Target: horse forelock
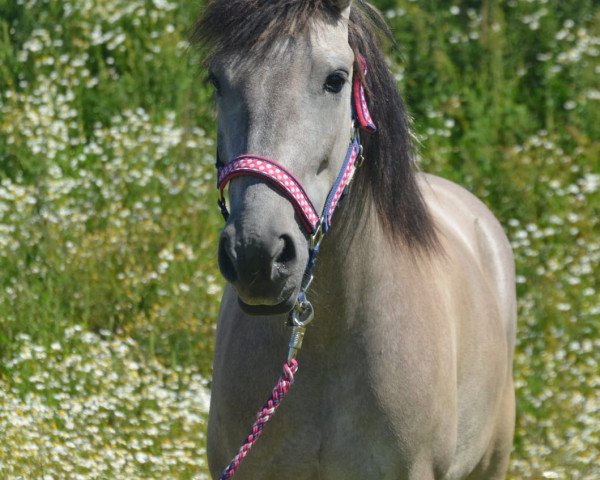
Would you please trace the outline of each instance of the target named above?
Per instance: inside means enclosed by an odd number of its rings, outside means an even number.
[[[416,167],[408,117],[396,86],[396,82],[387,65],[380,43],[382,35],[394,41],[383,17],[364,0],[354,1],[349,24],[349,43],[355,53],[361,53],[368,61],[368,74],[364,80],[367,92],[369,108],[378,128],[375,134],[362,136],[366,160],[363,169],[365,175],[358,175],[359,190],[371,196],[384,230],[393,240],[422,251],[435,251],[439,245],[435,227],[417,184]],[[333,23],[340,21],[342,15],[337,2],[329,0],[210,0],[190,33],[192,44],[203,46],[208,64],[213,56],[239,52],[249,54],[269,48],[284,36],[309,35],[311,26],[315,20]]]
[[[247,53],[255,49],[268,48],[274,44],[277,39],[283,36],[294,36],[308,34],[311,22],[317,19],[333,22],[339,20],[341,14],[333,2],[328,0],[209,0],[192,30],[191,39],[193,44],[200,44],[205,47],[208,59],[215,55],[237,52]]]

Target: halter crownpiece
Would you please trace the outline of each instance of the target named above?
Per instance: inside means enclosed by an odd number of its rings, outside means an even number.
[[[374,133],[377,129],[372,119],[367,105],[365,91],[363,83],[360,80],[359,76],[355,74],[353,82],[353,103],[354,115],[358,120],[361,128],[369,133]],[[367,74],[367,67],[365,58],[360,53],[358,57],[361,69],[365,78]]]

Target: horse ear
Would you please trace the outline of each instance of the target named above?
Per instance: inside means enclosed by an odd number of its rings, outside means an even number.
[[[333,5],[339,10],[341,14],[345,19],[349,19],[352,0],[332,0]]]

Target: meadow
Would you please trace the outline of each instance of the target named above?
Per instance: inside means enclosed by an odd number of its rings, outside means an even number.
[[[215,107],[198,54],[187,42],[188,32],[203,1],[163,0],[0,0],[0,479],[206,479],[205,438],[214,329],[223,284],[216,266],[216,239],[221,225],[214,186]],[[389,61],[412,116],[421,168],[459,182],[483,199],[499,218],[512,242],[516,258],[519,305],[518,346],[514,365],[519,413],[509,479],[599,480],[600,476],[600,92],[600,5],[594,0],[376,0],[393,30],[398,46],[389,45]]]

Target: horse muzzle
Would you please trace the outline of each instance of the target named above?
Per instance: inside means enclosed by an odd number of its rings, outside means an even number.
[[[241,227],[242,222],[237,222],[233,218],[222,231],[219,244],[218,257],[219,268],[225,279],[233,285],[238,294],[240,307],[247,313],[253,315],[273,315],[287,313],[293,306],[298,293],[306,261],[306,239],[295,223],[286,229],[285,222],[275,222],[261,228],[255,220],[253,227],[245,228]]]

